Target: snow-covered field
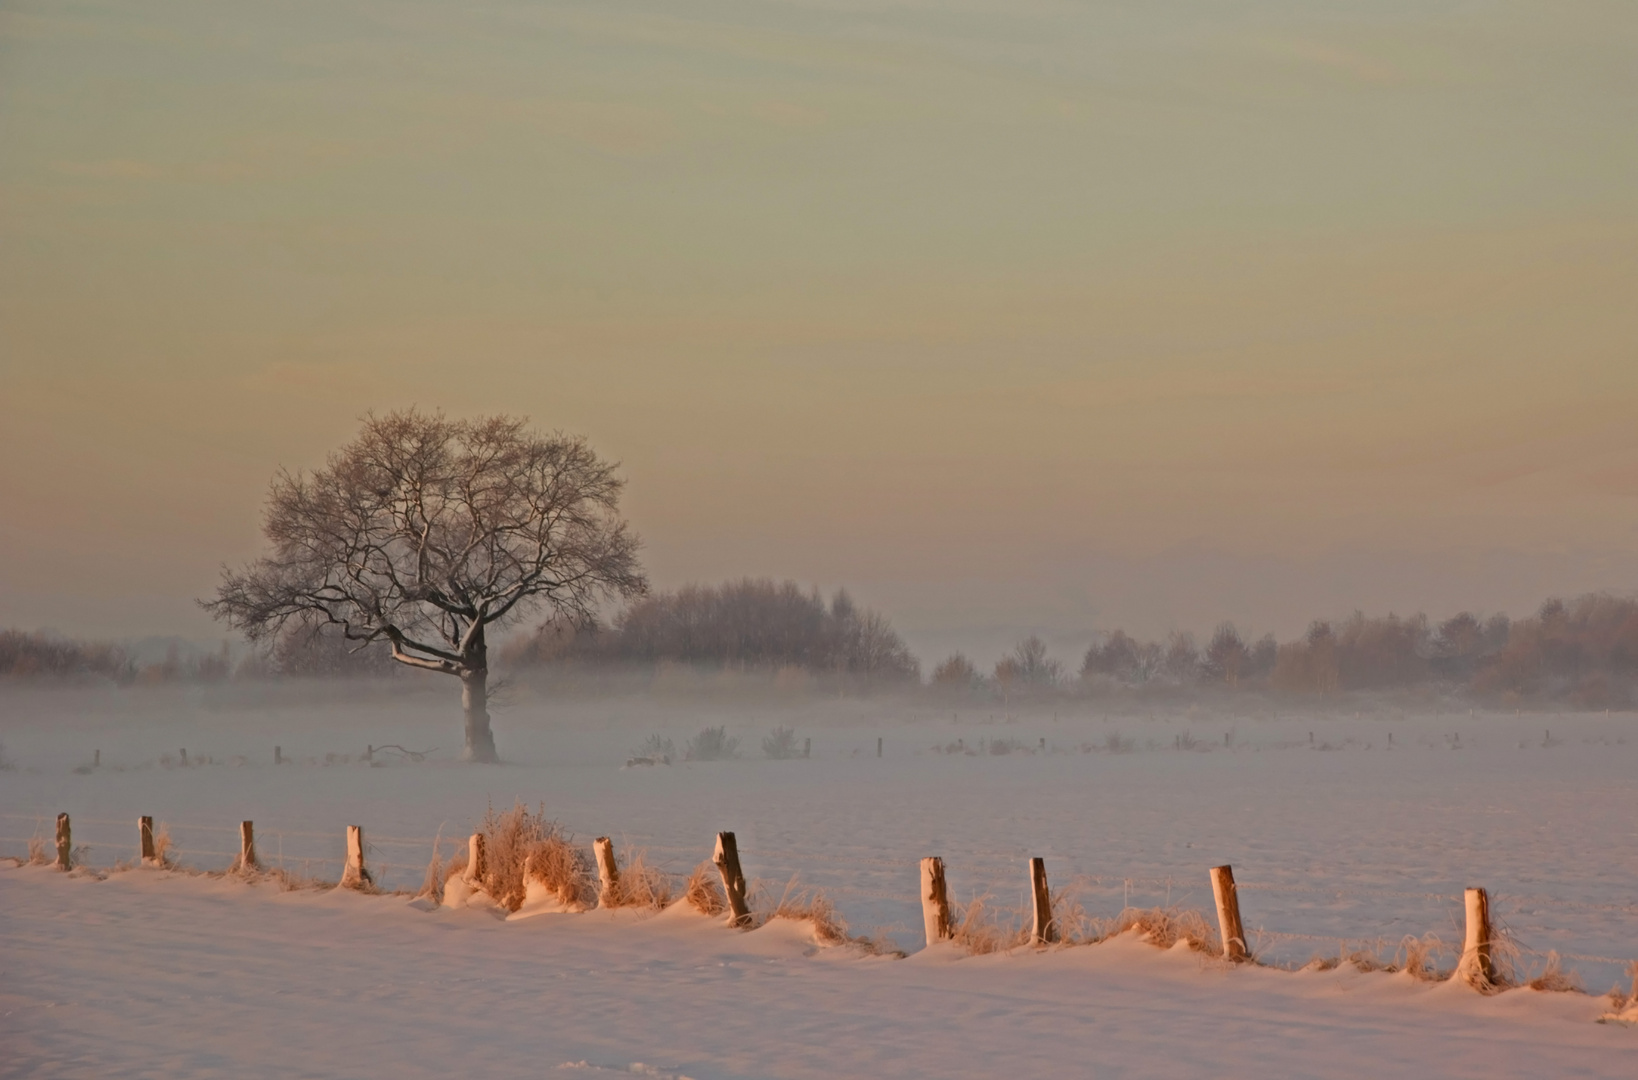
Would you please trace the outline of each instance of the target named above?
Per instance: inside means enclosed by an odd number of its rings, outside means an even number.
[[[1407,934],[1460,939],[1461,888],[1483,884],[1530,968],[1551,948],[1600,995],[1638,952],[1638,822],[1632,811],[1638,725],[1635,716],[1408,714],[1385,707],[1341,715],[1259,709],[1232,717],[1199,709],[1113,717],[1093,703],[1012,709],[887,700],[670,701],[640,696],[552,701],[524,693],[495,719],[504,766],[468,768],[446,760],[459,727],[452,694],[287,689],[267,701],[232,688],[9,692],[0,698],[0,744],[16,767],[0,776],[0,854],[22,854],[28,836],[66,810],[92,867],[133,856],[138,814],[167,823],[187,865],[218,870],[230,861],[238,820],[254,819],[263,860],[337,877],[345,824],[362,824],[388,888],[418,885],[435,837],[463,837],[488,804],[537,803],[582,838],[605,834],[681,873],[709,855],[716,830],[736,830],[747,873],[778,894],[792,875],[829,893],[856,932],[888,935],[912,956],[901,961],[814,948],[799,929],[779,923],[742,935],[682,914],[548,916],[506,923],[475,911],[417,911],[400,898],[305,892],[146,871],[71,877],[36,868],[0,871],[0,1070],[39,1075],[524,1075],[571,1065],[692,1077],[1090,1075],[1631,1075],[1638,1030],[1594,1023],[1607,999],[1516,990],[1492,998],[1385,974],[1234,968],[1132,942],[979,958],[921,955],[916,860],[942,854],[955,895],[1021,906],[1027,856],[1044,855],[1054,888],[1074,889],[1091,915],[1111,916],[1125,904],[1210,908],[1209,865],[1234,864],[1254,949],[1276,965],[1366,946],[1389,956]],[[685,739],[715,722],[742,736],[742,760],[624,768],[649,733]],[[759,740],[779,723],[814,741],[811,760],[761,761]],[[446,748],[429,761],[370,767],[356,759],[366,744]],[[955,742],[976,752],[1001,739],[1036,753],[940,753]]]

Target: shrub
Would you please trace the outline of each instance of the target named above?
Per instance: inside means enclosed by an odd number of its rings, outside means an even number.
[[[729,736],[723,726],[704,728],[686,744],[684,755],[686,760],[697,761],[708,761],[729,759],[737,756],[739,741],[738,736]]]
[[[636,749],[632,761],[660,762],[669,763],[675,756],[675,747],[671,738],[658,734],[652,734]]]
[[[784,727],[776,727],[773,732],[762,740],[762,748],[766,756],[771,759],[785,759],[797,757],[796,736],[792,729]]]

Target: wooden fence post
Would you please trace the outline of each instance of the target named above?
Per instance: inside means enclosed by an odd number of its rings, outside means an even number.
[[[93,768],[100,768],[100,748],[94,750],[94,755]]]
[[[468,863],[463,878],[471,885],[481,888],[487,869],[485,839],[482,833],[473,833],[469,839]]]
[[[282,751],[282,747],[276,745],[275,748],[274,761],[275,765],[283,764]]]
[[[948,891],[942,858],[934,856],[921,859],[921,893],[926,941],[928,946],[953,937],[953,928],[948,898]]]
[[[884,741],[882,737],[878,737],[877,755],[878,759],[883,757],[883,745]]]
[[[56,858],[55,865],[57,869],[68,871],[71,867],[71,854],[72,850],[70,818],[67,813],[58,813],[56,825]]]
[[[729,926],[749,929],[752,921],[746,902],[746,884],[738,855],[736,838],[734,832],[719,832],[713,861],[718,869],[722,880],[729,909]]]
[[[365,865],[362,827],[350,824],[347,828],[347,850],[346,863],[341,883],[343,887],[363,890],[373,884],[373,880]]]
[[[1210,873],[1223,943],[1223,958],[1230,961],[1240,961],[1246,959],[1248,954],[1238,901],[1237,890],[1230,864],[1211,868]]]
[[[1483,888],[1467,888],[1465,894],[1466,922],[1464,948],[1456,974],[1478,990],[1495,989],[1497,982],[1492,950],[1493,944],[1487,890]]]
[[[153,825],[153,820],[151,816],[140,816],[139,821],[139,848],[141,865],[151,865],[157,862],[154,840]]]
[[[259,869],[259,863],[256,856],[254,842],[253,821],[241,821],[241,852],[236,868],[240,873],[247,873]]]
[[[809,737],[804,739],[804,759],[811,757],[811,737]]]
[[[179,751],[180,755],[180,764],[185,767],[189,765],[189,761],[186,749],[181,747]]]
[[[1058,941],[1057,929],[1053,920],[1049,887],[1043,858],[1034,857],[1029,860],[1030,881],[1033,901],[1033,921],[1031,939],[1032,945],[1044,945]]]
[[[611,841],[608,837],[600,837],[594,840],[594,850],[600,882],[599,907],[610,908],[619,906],[619,872]]]

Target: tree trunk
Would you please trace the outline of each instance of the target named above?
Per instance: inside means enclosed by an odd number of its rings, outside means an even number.
[[[498,759],[487,710],[487,667],[477,667],[462,675],[462,699],[465,722],[465,745],[463,760],[480,763],[497,763]]]
[[[487,710],[487,650],[483,627],[479,627],[477,633],[463,654],[465,669],[461,675],[463,708],[465,720],[465,745],[463,760],[479,763],[497,763],[498,759]]]

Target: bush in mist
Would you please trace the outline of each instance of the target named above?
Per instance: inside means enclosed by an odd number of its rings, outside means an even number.
[[[794,730],[781,726],[774,729],[772,733],[764,738],[761,745],[766,757],[773,759],[785,759],[798,757],[796,738]]]
[[[728,735],[724,726],[704,728],[686,744],[684,754],[685,760],[696,761],[709,761],[729,759],[738,756],[739,737]]]
[[[716,586],[692,585],[640,599],[618,614],[610,626],[556,622],[544,623],[532,638],[508,652],[508,659],[517,664],[543,664],[575,660],[585,662],[657,664],[662,662],[772,670],[788,667],[888,681],[918,678],[920,665],[885,617],[857,606],[843,589],[827,603],[817,591],[805,592],[792,581],[777,583],[769,579],[745,579]]]
[[[662,761],[668,763],[675,757],[675,747],[672,739],[658,734],[651,734],[637,749],[633,756],[633,760]]]

